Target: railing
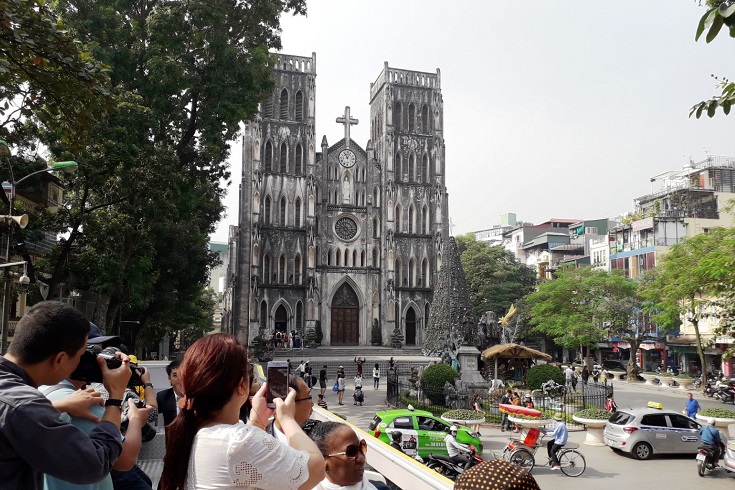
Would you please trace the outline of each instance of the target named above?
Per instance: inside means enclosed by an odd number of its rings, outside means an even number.
[[[481,406],[484,410],[486,423],[500,423],[501,417],[498,407],[501,398],[505,392],[505,388],[490,391],[482,390],[440,390],[435,393],[420,389],[420,387],[389,373],[387,381],[387,399],[389,404],[402,408],[412,405],[415,409],[428,411],[438,416],[451,409],[472,409],[470,402],[475,393],[480,395]],[[569,427],[574,428],[582,428],[572,418],[573,414],[580,410],[593,407],[604,408],[607,396],[614,391],[611,383],[594,383],[591,378],[586,385],[580,380],[575,390],[568,387],[565,394],[544,395],[541,390],[530,391],[535,408],[541,411],[545,418],[552,418],[555,413],[562,413]],[[529,390],[515,389],[523,397]]]

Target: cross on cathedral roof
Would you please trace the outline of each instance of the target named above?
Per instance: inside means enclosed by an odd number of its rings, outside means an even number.
[[[349,149],[350,147],[350,129],[351,125],[356,125],[359,123],[359,119],[354,119],[350,117],[350,107],[346,105],[343,116],[336,118],[336,122],[344,125],[345,137],[344,135],[345,143],[345,147]]]

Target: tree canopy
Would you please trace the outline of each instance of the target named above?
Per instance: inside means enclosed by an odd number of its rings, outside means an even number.
[[[268,50],[280,48],[280,14],[287,12],[305,14],[304,0],[266,0],[255,2],[232,2],[228,0],[151,1],[83,0],[60,0],[52,5],[80,59],[88,60],[92,67],[106,67],[102,74],[110,79],[111,110],[103,115],[92,102],[80,99],[96,117],[84,120],[85,131],[95,139],[72,139],[63,125],[35,135],[57,159],[76,159],[81,169],[68,186],[67,201],[55,215],[40,215],[35,221],[45,229],[63,236],[56,250],[37,264],[40,278],[58,295],[58,285],[98,293],[101,299],[95,320],[105,326],[123,319],[138,321],[128,337],[133,343],[139,330],[150,326],[173,333],[201,323],[199,307],[206,302],[207,269],[216,263],[216,256],[208,250],[209,235],[223,214],[223,182],[229,181],[229,142],[236,136],[241,121],[253,118],[260,102],[274,89],[274,59]],[[2,94],[6,100],[23,95],[19,87]],[[27,57],[19,66],[33,68],[35,58]],[[20,142],[22,134],[17,127],[13,136]],[[93,92],[95,102],[103,95]],[[22,2],[27,8],[36,2]]]
[[[644,285],[644,295],[654,303],[658,312],[654,319],[667,328],[679,325],[683,315],[692,325],[695,332],[697,348],[702,368],[702,374],[706,375],[703,341],[700,331],[700,321],[711,313],[709,306],[716,308],[721,321],[721,333],[732,334],[733,302],[735,290],[735,228],[714,228],[707,234],[702,234],[688,238],[679,244],[672,246],[649,276]]]
[[[552,338],[554,342],[565,347],[576,349],[583,347],[594,348],[597,342],[607,340],[611,335],[620,336],[632,343],[631,349],[637,349],[640,325],[638,321],[638,313],[642,308],[642,300],[638,295],[636,282],[617,272],[610,273],[589,268],[570,268],[559,269],[556,279],[540,283],[537,291],[527,296],[525,300],[530,311],[530,321],[536,331]]]
[[[725,27],[731,37],[735,38],[735,3],[728,0],[708,0],[706,3],[709,8],[701,18],[698,24],[694,40],[699,40],[706,31],[705,39],[707,43],[712,42]],[[722,108],[723,112],[728,115],[735,100],[735,84],[727,79],[721,79],[714,77],[718,79],[721,91],[719,95],[698,103],[691,108],[690,115],[699,118],[705,113],[711,118],[716,114],[718,108]]]
[[[536,284],[536,276],[534,271],[530,268],[516,260],[512,253],[499,246],[491,246],[484,242],[476,240],[475,236],[470,233],[456,238],[471,301],[478,318],[486,311],[494,311],[497,318],[502,317],[512,304],[516,303],[526,295],[533,291]]]

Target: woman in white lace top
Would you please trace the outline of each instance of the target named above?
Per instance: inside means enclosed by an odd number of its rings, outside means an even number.
[[[263,430],[268,419],[275,410],[267,409],[264,384],[252,399],[252,408],[247,425],[238,419],[240,409],[249,396],[248,361],[246,350],[233,336],[225,334],[213,334],[198,340],[187,351],[179,371],[184,395],[181,399],[182,410],[166,429],[167,446],[161,483],[161,490],[220,489],[250,488],[254,489],[303,490],[312,489],[324,476],[324,459],[316,445],[303,432],[294,419],[296,391],[291,390],[285,400],[277,399],[275,413],[288,440],[288,445],[282,443]]]

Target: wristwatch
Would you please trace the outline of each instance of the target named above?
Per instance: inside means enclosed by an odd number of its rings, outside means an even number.
[[[111,406],[115,406],[121,408],[122,408],[122,399],[113,399],[111,398],[105,401],[105,407]]]
[[[150,382],[144,384],[144,387],[148,387],[152,388],[154,387],[152,383]]]

